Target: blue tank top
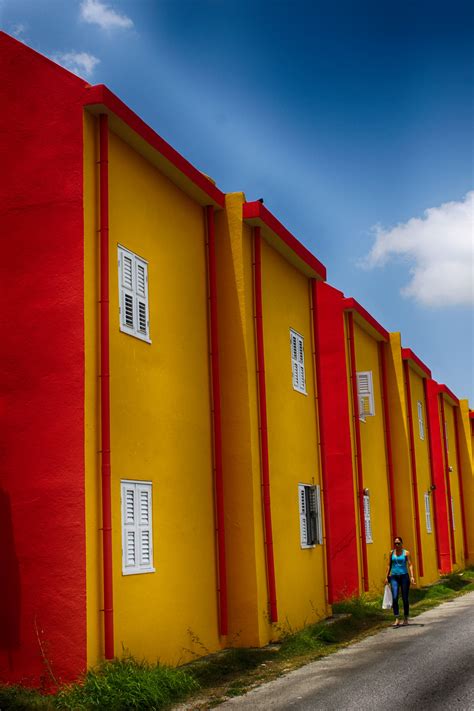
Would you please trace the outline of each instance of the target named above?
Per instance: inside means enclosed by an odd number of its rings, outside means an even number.
[[[403,548],[401,555],[399,556],[396,555],[395,551],[392,551],[391,556],[391,561],[392,561],[390,573],[392,575],[402,575],[408,573],[407,566],[407,557],[406,552]]]

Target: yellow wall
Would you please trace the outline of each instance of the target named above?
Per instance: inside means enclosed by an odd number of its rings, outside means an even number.
[[[225,481],[226,537],[229,602],[229,644],[236,646],[261,646],[271,639],[271,629],[269,621],[262,510],[256,363],[251,229],[242,222],[242,206],[245,198],[242,193],[226,195],[226,211],[216,214],[216,245],[218,293],[220,363],[222,406],[223,467]]]
[[[298,484],[321,485],[316,414],[314,361],[312,336],[310,281],[262,239],[262,289],[269,458],[272,517],[279,627],[298,627],[326,615],[324,545],[302,550],[300,543],[300,528]],[[304,338],[304,350],[307,395],[293,389],[290,341],[290,328]]]
[[[435,523],[433,500],[430,487],[432,482],[431,477],[429,445],[429,439],[423,378],[411,368],[409,368],[411,395],[411,413],[413,425],[414,445],[415,449],[418,501],[420,520],[420,530],[423,559],[424,574],[421,580],[421,584],[429,584],[437,580],[439,576],[437,563]],[[430,491],[431,519],[431,524],[432,533],[427,533],[424,494]],[[418,402],[422,402],[424,427],[424,439],[421,439],[418,421]]]
[[[469,418],[469,404],[467,400],[461,400],[459,411],[459,431],[461,464],[464,496],[466,520],[469,555],[469,563],[474,564],[474,464],[473,459],[474,429]]]
[[[115,639],[116,654],[124,647],[135,655],[176,663],[221,647],[217,629],[217,608],[210,400],[210,379],[208,353],[207,290],[204,214],[202,209],[113,133],[109,134],[110,254],[110,337],[113,563]],[[97,409],[97,309],[94,304],[98,290],[96,236],[93,229],[97,222],[97,182],[93,164],[94,119],[86,116],[86,314],[86,369],[88,373],[86,420],[89,664],[99,659],[101,631],[97,635],[100,565],[98,550],[100,519],[97,508],[99,472],[96,435],[99,425]],[[122,576],[120,480],[144,480],[153,482],[153,521],[154,573]],[[117,248],[119,243],[148,261],[151,345],[119,331]]]
[[[371,520],[373,543],[367,543],[369,590],[379,590],[383,585],[390,551],[392,547],[390,517],[388,468],[387,461],[383,407],[383,391],[378,346],[378,342],[362,328],[358,323],[354,323],[356,371],[372,371],[375,416],[367,416],[365,422],[360,420],[360,427],[363,479],[364,487],[370,491]],[[354,461],[355,479],[357,475],[356,461]]]
[[[451,494],[454,504],[454,524],[455,528],[454,535],[456,555],[456,562],[454,569],[464,568],[465,564],[463,538],[463,530],[461,508],[459,478],[459,471],[456,453],[456,446],[455,427],[454,420],[455,414],[453,406],[444,399],[444,410],[447,432],[448,456],[448,462],[449,466],[452,470],[446,475],[450,477]],[[448,506],[452,505],[448,500]]]
[[[400,333],[391,333],[387,361],[387,374],[388,396],[390,415],[392,452],[394,475],[395,502],[397,526],[395,534],[403,538],[405,548],[409,550],[414,564],[415,577],[419,582],[419,569],[416,551],[416,541],[414,505],[411,472],[409,432],[407,414],[407,404],[403,363],[401,353],[401,340]]]

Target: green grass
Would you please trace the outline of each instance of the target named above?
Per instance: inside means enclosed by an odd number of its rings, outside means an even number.
[[[120,660],[105,663],[90,671],[77,683],[62,687],[55,695],[47,696],[20,686],[0,686],[0,711],[131,711],[135,710],[152,711],[164,709],[198,692],[207,694],[203,709],[218,703],[224,698],[240,695],[253,685],[265,682],[285,672],[338,650],[349,643],[388,625],[392,620],[392,612],[381,609],[382,596],[370,597],[365,596],[349,599],[333,605],[333,618],[306,625],[302,630],[294,631],[288,626],[274,630],[280,638],[279,644],[260,649],[234,648],[196,660],[178,669],[139,661],[127,656]],[[411,587],[410,592],[410,614],[414,617],[446,600],[452,599],[474,589],[474,567],[462,572],[445,576],[436,584],[423,588]]]

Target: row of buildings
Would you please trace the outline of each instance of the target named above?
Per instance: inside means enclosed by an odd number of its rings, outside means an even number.
[[[425,585],[474,561],[473,411],[444,385],[434,381],[428,368],[396,333],[389,333],[359,303],[327,284],[325,267],[259,202],[248,202],[242,193],[224,194],[104,86],[92,86],[7,35],[0,33],[2,172],[0,207],[4,295],[0,400],[2,447],[0,477],[0,679],[46,685],[49,677],[72,679],[88,666],[127,650],[138,657],[177,663],[230,646],[263,646],[283,633],[330,614],[334,600],[381,589],[394,534],[402,536],[413,557],[417,584]]]

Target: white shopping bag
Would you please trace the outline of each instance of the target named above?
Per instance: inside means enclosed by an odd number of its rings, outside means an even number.
[[[392,608],[393,601],[391,587],[389,584],[385,585],[384,593],[382,605],[382,609],[388,609]]]

